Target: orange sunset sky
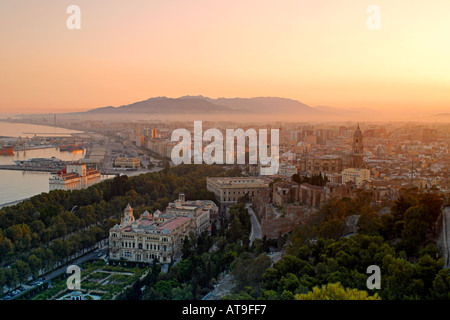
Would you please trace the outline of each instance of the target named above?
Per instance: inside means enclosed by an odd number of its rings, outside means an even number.
[[[311,106],[321,105],[345,108],[370,108],[403,112],[407,108],[430,112],[450,112],[450,0],[389,0],[244,0],[150,0],[1,0],[0,5],[0,113],[28,113],[81,111],[102,106],[118,106],[157,96],[178,97],[185,95],[203,95],[211,98],[273,96],[295,99]],[[81,30],[69,30],[66,26],[67,6],[77,4],[81,10]],[[365,25],[369,15],[365,9],[375,4],[381,9],[381,30],[371,30]]]

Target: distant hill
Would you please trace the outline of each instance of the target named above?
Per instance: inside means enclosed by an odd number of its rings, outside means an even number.
[[[450,113],[439,113],[441,114],[437,114],[432,117],[450,117]]]
[[[101,107],[82,112],[59,113],[58,118],[75,119],[96,119],[106,121],[134,121],[138,120],[147,121],[194,121],[199,120],[245,122],[272,122],[276,121],[299,122],[314,122],[371,121],[415,121],[447,122],[450,120],[450,113],[431,114],[433,113],[423,114],[412,110],[405,113],[387,109],[374,109],[363,106],[359,107],[345,108],[322,105],[316,106],[310,106],[299,101],[291,99],[278,97],[228,98],[219,98],[215,99],[199,95],[197,96],[183,96],[178,98],[156,97],[116,107],[112,106]],[[43,114],[27,115],[27,117],[42,117]],[[51,118],[55,114],[48,114]]]
[[[252,114],[259,115],[282,114],[307,115],[326,115],[326,112],[313,108],[296,100],[274,97],[236,98],[223,98],[213,99],[201,96],[185,96],[178,98],[157,97],[117,107],[103,107],[89,110],[84,113],[90,114],[109,114],[114,115],[126,113],[129,114],[143,114],[164,115],[168,114],[172,115],[181,114],[222,114],[226,115],[241,114]]]
[[[374,115],[378,113],[379,113],[379,111],[369,108],[364,107],[354,108],[339,108],[327,106],[315,106],[314,108],[321,111],[326,112],[330,114],[343,115],[347,116],[356,115]]]
[[[273,97],[256,97],[254,98],[220,98],[212,100],[219,104],[241,112],[252,113],[270,114],[285,113],[293,113],[310,114],[319,115],[324,113],[307,105],[295,100],[285,98]]]
[[[157,98],[152,98],[142,101],[117,107],[105,107],[93,109],[85,112],[91,114],[95,113],[112,114],[128,113],[145,114],[147,113],[152,114],[166,114],[189,113],[228,113],[233,111],[232,109],[216,104],[210,102],[204,99],[192,97],[193,98],[177,98],[177,99],[162,97],[155,97]]]

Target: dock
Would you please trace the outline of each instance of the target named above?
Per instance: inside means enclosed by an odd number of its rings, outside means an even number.
[[[15,147],[14,149],[15,153],[17,151],[27,151],[43,149],[56,148],[58,147],[51,145],[44,145],[42,146],[24,147]]]
[[[57,171],[63,169],[61,168],[40,167],[32,166],[28,166],[8,165],[0,165],[0,170],[10,170],[29,171],[47,172],[52,173],[57,173]]]

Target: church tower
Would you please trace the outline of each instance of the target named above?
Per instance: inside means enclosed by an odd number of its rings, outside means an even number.
[[[131,225],[135,220],[132,207],[128,204],[124,211],[123,217],[122,217],[121,221],[121,225],[125,226],[127,225]]]
[[[355,168],[362,168],[364,167],[363,158],[363,136],[358,123],[358,126],[354,133],[353,137],[352,148],[351,158],[352,160],[352,167]]]

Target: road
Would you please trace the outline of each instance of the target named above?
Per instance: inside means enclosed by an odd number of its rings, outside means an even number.
[[[66,272],[69,265],[76,265],[80,267],[84,262],[92,259],[98,259],[102,258],[107,254],[108,250],[108,245],[101,247],[100,252],[94,252],[96,251],[87,254],[75,260],[70,262],[70,264],[66,264],[66,265],[61,267],[58,269],[53,271],[46,276],[46,282],[50,281],[54,278]],[[98,255],[101,254],[101,256]]]
[[[445,268],[449,268],[450,266],[450,214],[450,206],[446,206],[445,208],[444,206],[443,219],[443,226],[442,224],[443,238],[444,256]]]
[[[160,171],[164,169],[165,168],[159,167],[155,167],[151,169],[140,169],[133,171],[129,171],[124,168],[117,168],[105,170],[102,170],[102,174],[107,175],[116,175],[118,174],[127,175],[128,177],[137,176],[141,174],[151,173]]]
[[[219,300],[223,297],[231,294],[232,290],[235,285],[233,277],[231,274],[227,273],[227,274],[223,276],[221,280],[215,285],[213,290],[208,294],[204,298],[204,300]],[[276,262],[281,259],[283,252],[280,250],[267,254],[272,261],[272,265]]]
[[[43,283],[49,282],[56,277],[66,272],[69,265],[75,265],[79,266],[86,261],[93,259],[100,259],[104,257],[108,252],[108,245],[105,245],[97,252],[94,251],[74,260],[67,264],[45,275]],[[10,296],[11,298],[7,300],[13,300],[18,297],[30,290],[36,287],[36,285],[28,286],[27,284],[28,288],[15,295]]]
[[[226,274],[215,286],[214,290],[213,290],[203,299],[208,300],[218,300],[223,297],[227,295],[231,294],[231,291],[235,284],[234,283],[233,276],[230,274]],[[255,239],[262,239],[261,227],[259,222],[252,208],[250,203],[246,203],[246,208],[250,214],[251,222],[252,227],[250,237],[250,246]],[[268,253],[268,256],[272,259],[272,264],[278,261],[282,256],[282,250]]]
[[[247,209],[250,215],[252,228],[251,230],[250,239],[250,246],[251,246],[254,240],[257,239],[262,239],[261,231],[261,227],[259,222],[252,208],[251,209],[251,204],[247,203],[246,205],[246,209]]]
[[[206,296],[205,296],[204,300],[219,300],[223,297],[230,294],[235,284],[233,278],[231,274],[226,274],[215,286],[214,290],[213,290]]]

